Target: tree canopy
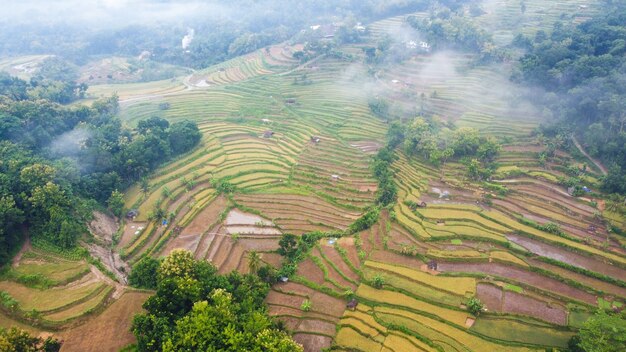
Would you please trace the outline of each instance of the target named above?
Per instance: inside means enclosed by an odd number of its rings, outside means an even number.
[[[216,267],[205,261],[196,261],[190,252],[183,250],[175,250],[162,261],[157,270],[156,293],[143,304],[147,312],[134,317],[132,329],[137,338],[139,351],[218,351],[302,351],[302,347],[296,343],[268,317],[264,300],[270,286],[255,275],[242,275],[236,272],[225,275],[218,275]],[[144,272],[146,264],[132,268]]]

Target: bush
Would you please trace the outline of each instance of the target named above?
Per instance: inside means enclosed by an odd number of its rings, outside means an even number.
[[[310,300],[306,299],[302,302],[300,309],[301,308],[302,311],[307,312],[311,310],[312,306],[312,304]]]
[[[374,288],[380,289],[384,286],[385,282],[385,280],[380,274],[376,274],[373,278],[372,280],[372,284]]]
[[[467,307],[469,312],[476,316],[478,316],[482,311],[484,307],[483,303],[477,298],[475,297],[471,297],[467,303]]]

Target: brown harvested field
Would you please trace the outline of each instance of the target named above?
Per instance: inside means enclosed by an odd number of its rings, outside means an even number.
[[[312,319],[308,319],[304,318],[306,319],[302,319],[295,331],[300,332],[307,332],[327,335],[334,336],[336,330],[336,326],[334,322],[330,322],[321,320]]]
[[[551,323],[562,325],[567,325],[568,317],[567,310],[562,306],[554,303],[550,304],[546,302],[518,293],[505,290],[504,297],[503,311],[509,313],[525,315],[531,316]]]
[[[578,254],[556,246],[551,245],[519,235],[510,234],[505,237],[511,241],[525,248],[535,254],[553,259],[575,266],[616,278],[626,278],[626,270],[616,266],[608,264],[598,259]]]
[[[272,266],[278,269],[281,265],[282,260],[282,256],[276,253],[261,253],[261,258],[263,262]]]
[[[299,308],[306,297],[287,294],[285,294],[271,289],[265,301],[271,306],[272,305],[282,306],[295,307]]]
[[[294,340],[304,346],[304,352],[318,352],[325,348],[329,348],[332,342],[332,338],[327,336],[323,336],[311,334],[298,333],[294,335]]]
[[[490,311],[502,312],[503,292],[501,288],[492,284],[478,283],[477,285],[476,294],[479,299],[484,303],[486,308]]]
[[[147,222],[128,222],[125,226],[124,231],[121,238],[117,248],[124,248],[130,243],[138,236],[141,234],[135,234],[138,229],[141,228],[145,229],[147,226]]]
[[[345,237],[338,240],[337,243],[339,246],[346,250],[346,255],[348,259],[353,266],[357,268],[361,267],[361,263],[359,259],[357,250],[354,242],[354,238]],[[363,237],[360,238],[363,240]]]
[[[321,285],[325,282],[324,274],[320,268],[309,258],[308,258],[302,262],[298,265],[298,269],[296,273],[299,276],[305,277],[308,280]]]
[[[408,256],[403,255],[392,252],[380,250],[375,250],[370,254],[369,259],[375,261],[397,265],[403,266],[417,270],[424,264],[422,261],[414,257]]]
[[[326,261],[319,255],[319,252],[316,248],[311,254],[316,256],[320,258],[327,269],[328,274],[328,278],[335,281],[335,282],[343,287],[350,287],[353,291],[356,290],[356,285],[350,282],[343,277]],[[342,259],[337,255],[335,259]],[[331,261],[336,265],[337,265],[337,261]]]
[[[571,279],[589,287],[591,287],[606,293],[626,298],[626,288],[615,285],[581,274],[576,273],[572,271],[534,259],[526,259],[531,266],[538,267],[552,272],[565,278]]]
[[[191,251],[192,253],[195,252],[198,247],[200,241],[202,236],[198,234],[193,234],[189,235],[180,235],[167,243],[164,250],[160,253],[165,256],[169,254],[172,250],[177,249],[185,249]]]
[[[59,333],[58,337],[64,341],[61,351],[66,352],[87,352],[91,351],[96,352],[114,352],[118,351],[123,347],[135,341],[134,337],[130,330],[133,315],[142,311],[141,304],[152,294],[132,291],[124,293],[120,299],[115,302],[99,315],[89,320],[84,324],[78,327]]]
[[[595,305],[597,300],[594,295],[580,289],[575,288],[559,281],[536,273],[527,271],[516,267],[495,263],[471,263],[449,262],[438,262],[438,270],[446,272],[456,272],[479,273],[489,274],[511,279],[530,286],[590,304]]]
[[[359,280],[358,274],[352,271],[352,270],[337,251],[336,249],[330,246],[323,245],[321,246],[322,252],[329,262],[333,263],[344,275],[351,279],[355,281]],[[342,278],[343,282],[346,280]]]
[[[181,235],[200,234],[208,230],[210,226],[214,224],[219,218],[220,213],[223,211],[227,204],[227,199],[221,196],[215,199],[194,217],[194,219],[181,231]]]

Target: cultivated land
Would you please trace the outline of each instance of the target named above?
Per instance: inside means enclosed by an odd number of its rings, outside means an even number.
[[[537,155],[546,147],[529,134],[540,123],[539,114],[522,102],[513,103],[508,78],[510,64],[473,67],[471,54],[445,53],[419,55],[369,76],[359,45],[342,46],[341,51],[355,55],[351,62],[325,56],[302,66],[291,55],[299,46],[276,45],[177,79],[145,83],[92,86],[88,92],[94,97],[117,92],[121,98],[122,116],[130,126],[140,119],[157,115],[172,121],[196,120],[204,136],[198,148],[153,172],[146,190],[134,185],[126,194],[126,207],[139,209],[138,217],[123,222],[115,250],[131,265],[144,255],[163,256],[176,248],[184,248],[214,263],[222,273],[234,270],[248,272],[247,253],[257,251],[265,262],[279,267],[281,258],[275,252],[281,234],[344,230],[372,205],[377,184],[370,170],[370,157],[384,142],[387,124],[369,111],[368,98],[373,91],[408,111],[421,107],[445,120],[498,137],[504,143],[495,180],[488,184],[468,181],[464,165],[449,161],[441,170],[396,150],[397,159],[392,166],[400,197],[392,209],[382,211],[379,221],[370,229],[336,240],[324,239],[315,245],[289,282],[274,285],[267,298],[270,314],[281,320],[308,352],[332,346],[339,350],[388,351],[536,351],[551,347],[564,347],[577,328],[598,306],[620,306],[626,298],[626,252],[618,239],[608,233],[604,217],[622,228],[626,221],[601,209],[591,199],[571,197],[557,181],[572,160],[596,168],[591,161],[562,151],[542,165]],[[92,350],[106,345],[111,351],[132,340],[124,324],[112,327],[109,319],[127,323],[146,295],[127,291],[112,304],[114,292],[129,290],[118,286],[88,263],[52,256],[36,248],[26,252],[12,270],[24,273],[37,273],[49,279],[54,287],[44,292],[10,280],[0,281],[0,288],[19,301],[17,309],[0,316],[0,325],[30,323],[35,331],[56,331],[67,340],[65,351]],[[518,29],[527,34],[548,29],[563,12],[579,23],[595,11],[593,4],[581,11],[578,6],[590,1],[526,1],[528,11],[519,17],[519,1],[494,1],[486,14],[475,19],[493,31],[497,44],[507,44]],[[405,15],[369,24],[369,43],[403,25]],[[477,318],[466,311],[466,301],[475,294],[488,308]],[[227,180],[237,188],[231,196],[219,195],[211,185],[211,179]],[[174,216],[166,225],[150,222],[148,214],[158,206]],[[563,234],[544,232],[531,224],[559,223]],[[355,310],[346,309],[346,293],[353,293],[359,303]],[[596,190],[600,169],[588,177],[589,187]],[[413,209],[405,202],[426,202],[428,207]],[[114,345],[108,346],[106,336],[123,336]],[[82,334],[98,336],[89,342],[76,341]],[[372,286],[377,275],[385,280],[380,289]],[[305,73],[311,84],[293,84]],[[300,308],[305,299],[312,303],[309,311]],[[169,109],[159,109],[161,103],[169,103]]]

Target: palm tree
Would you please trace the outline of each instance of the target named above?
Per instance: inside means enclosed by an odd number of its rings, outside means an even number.
[[[261,257],[259,253],[255,251],[250,251],[247,256],[248,262],[248,266],[251,274],[252,273],[257,273],[260,267],[261,261]]]

